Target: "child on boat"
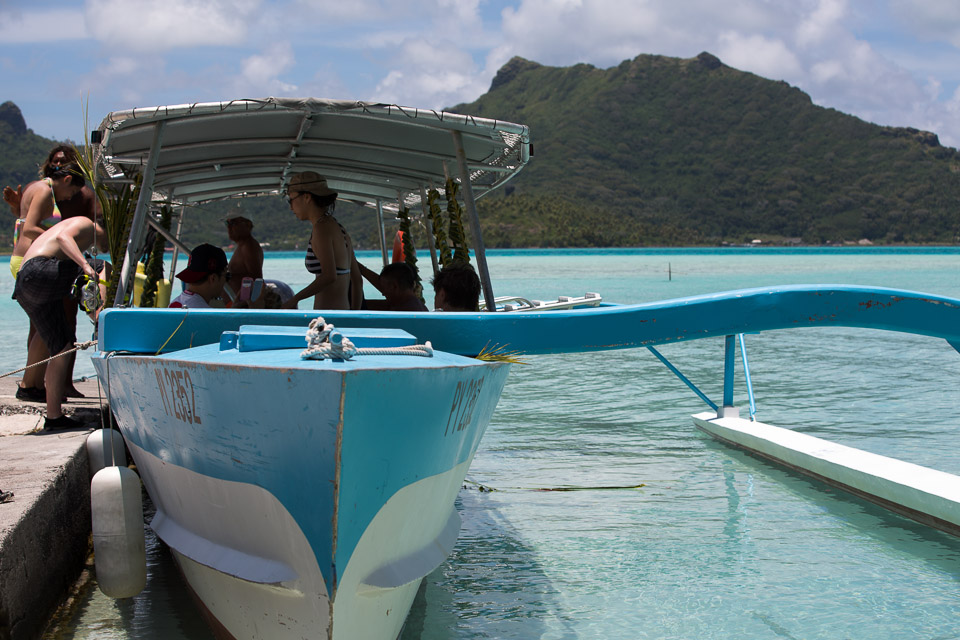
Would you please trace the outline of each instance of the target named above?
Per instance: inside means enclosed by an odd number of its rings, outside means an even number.
[[[481,285],[478,275],[470,265],[462,262],[454,262],[437,273],[432,280],[435,293],[435,311],[474,312],[478,310]]]
[[[210,301],[220,296],[230,276],[224,251],[218,247],[205,243],[197,246],[191,252],[187,267],[175,276],[186,284],[185,290],[174,300],[170,303],[169,308],[211,308]]]
[[[379,275],[363,265],[358,263],[362,275],[384,296],[385,300],[366,300],[367,308],[371,310],[410,311],[427,311],[428,309],[417,293],[417,281],[413,268],[403,262],[396,262],[384,266]]]

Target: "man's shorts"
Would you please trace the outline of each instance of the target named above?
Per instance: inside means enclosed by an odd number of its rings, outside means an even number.
[[[37,256],[23,262],[20,268],[14,289],[13,297],[27,313],[38,333],[47,345],[51,355],[57,354],[66,347],[72,346],[76,339],[73,323],[68,322],[63,302],[64,297],[68,295],[73,284],[82,271],[79,265],[71,260],[62,260],[41,256]]]

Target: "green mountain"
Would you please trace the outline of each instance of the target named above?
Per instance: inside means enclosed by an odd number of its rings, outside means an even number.
[[[807,95],[794,87],[730,68],[708,52],[691,59],[643,55],[606,70],[583,64],[559,68],[515,58],[500,69],[488,92],[473,103],[457,105],[453,111],[529,124],[536,154],[527,168],[501,192],[479,200],[485,243],[491,247],[672,246],[751,242],[817,244],[868,241],[876,243],[960,243],[960,153],[940,144],[935,134],[911,129],[876,126],[832,109],[815,106]],[[277,250],[304,246],[308,231],[278,198],[208,205],[217,216],[186,215],[183,239],[191,245],[201,241],[229,244],[220,217],[238,208],[254,221],[256,238]],[[53,143],[28,130],[19,109],[9,101],[0,106],[0,185],[24,183],[35,177],[37,166]],[[372,212],[340,203],[337,214],[360,248],[378,248],[376,219]],[[0,246],[8,246],[13,224],[0,226]]]
[[[39,166],[44,160],[50,149],[58,143],[38,135],[28,128],[20,109],[12,102],[8,101],[0,104],[0,188],[9,185],[15,188],[37,179]]]
[[[690,60],[643,55],[606,70],[583,64],[557,69],[515,57],[499,71],[488,92],[475,102],[456,106],[455,111],[529,124],[536,154],[530,164],[503,193],[480,201],[485,241],[492,246],[615,246],[737,243],[756,239],[816,243],[868,240],[879,243],[960,243],[960,157],[955,149],[942,147],[934,133],[873,125],[843,113],[813,105],[807,95],[794,87],[730,68],[706,52]]]

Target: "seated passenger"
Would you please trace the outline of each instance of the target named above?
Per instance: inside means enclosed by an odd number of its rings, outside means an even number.
[[[371,310],[410,311],[427,311],[428,309],[416,292],[417,281],[413,268],[402,262],[396,262],[385,266],[378,275],[363,265],[358,263],[361,273],[384,296],[386,300],[367,300],[367,308]]]
[[[478,310],[479,298],[481,290],[481,284],[479,278],[473,268],[468,264],[460,262],[455,262],[444,268],[431,280],[435,291],[435,310],[441,311],[474,312]]]
[[[186,289],[168,306],[172,308],[211,308],[211,301],[221,295],[223,289],[229,278],[226,255],[222,249],[205,243],[194,248],[190,255],[187,267],[175,276],[186,284]]]
[[[239,215],[234,215],[225,220],[229,237],[235,244],[235,248],[229,262],[230,279],[229,284],[234,292],[240,292],[243,278],[248,277],[254,279],[263,278],[263,251],[259,243],[252,235],[253,222],[247,218]]]

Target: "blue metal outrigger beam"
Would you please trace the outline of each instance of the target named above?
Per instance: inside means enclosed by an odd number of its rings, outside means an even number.
[[[733,408],[736,343],[739,340],[742,361],[750,406],[750,419],[755,421],[756,408],[743,334],[725,336],[724,380],[723,393],[723,408]],[[655,356],[672,372],[714,410],[720,414],[722,410],[675,366],[654,347],[648,345],[647,349]]]

